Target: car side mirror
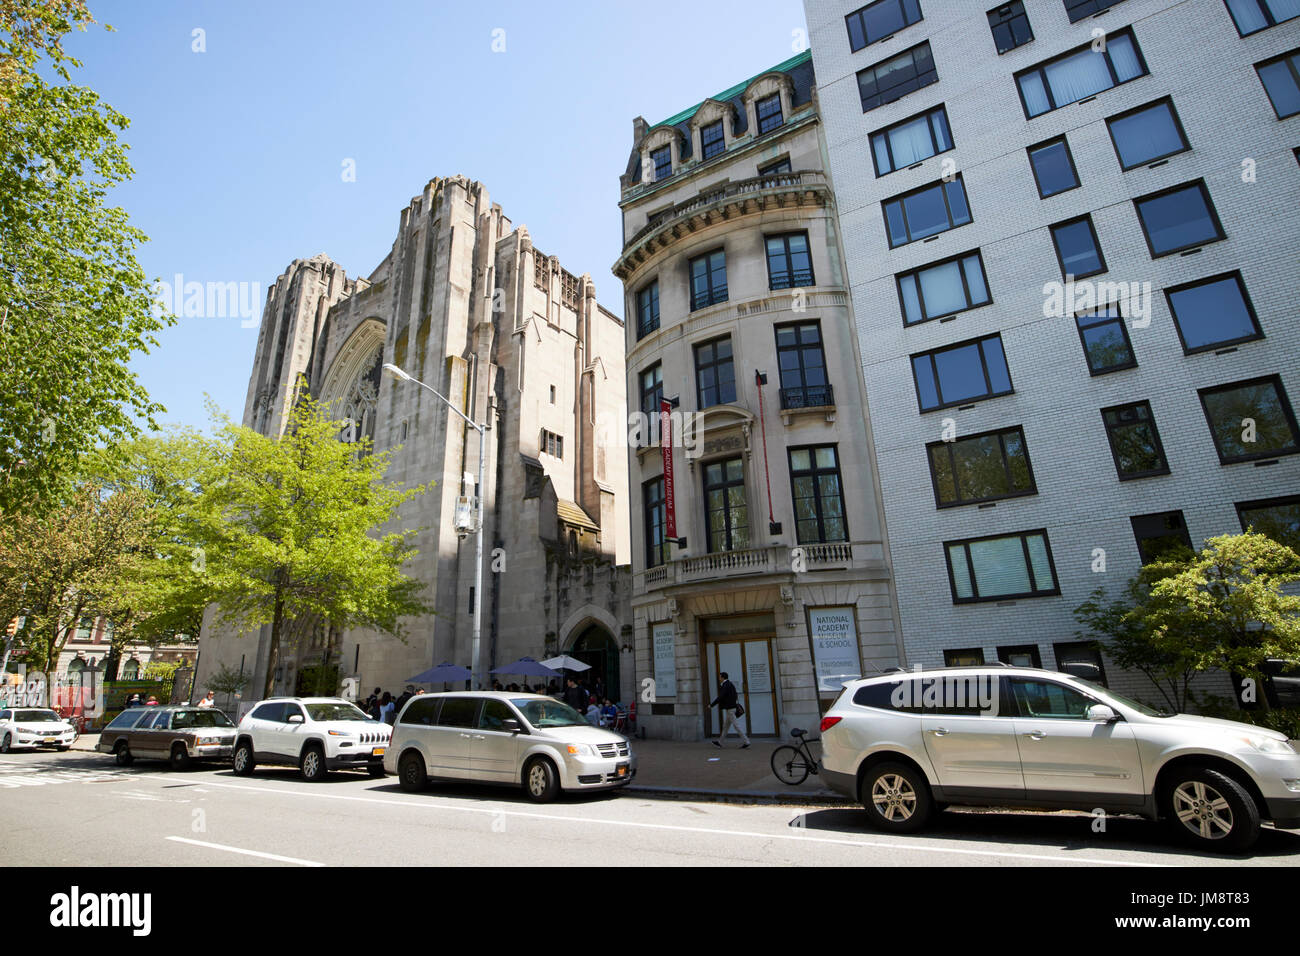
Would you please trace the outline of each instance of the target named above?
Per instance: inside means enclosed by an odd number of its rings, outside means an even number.
[[[507,718],[502,721],[502,729],[504,732],[515,733],[520,733],[522,730],[521,726],[518,720],[511,718]]]
[[[299,724],[304,723],[304,717],[300,714],[291,715],[287,718],[287,722],[291,724]]]
[[[1110,707],[1103,704],[1097,704],[1089,707],[1088,712],[1088,720],[1100,723],[1109,723],[1119,720],[1119,715]]]

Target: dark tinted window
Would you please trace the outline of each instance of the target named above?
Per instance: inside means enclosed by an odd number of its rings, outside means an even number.
[[[1010,677],[1011,687],[1020,716],[1035,719],[1087,719],[1088,709],[1096,702],[1073,688],[1054,682],[1017,677]]]
[[[899,688],[905,683],[912,685],[918,682],[891,681],[864,685],[858,688],[852,700],[856,705],[887,710],[907,710],[908,708],[900,705],[909,699],[909,694]],[[915,697],[919,699],[919,692]]]
[[[1300,3],[1295,0],[1225,0],[1240,36],[1246,36],[1300,16]]]
[[[306,715],[300,705],[296,703],[289,702],[284,704],[284,713],[281,719],[287,723],[293,716],[301,717],[306,721]],[[326,717],[325,719],[337,719],[333,717]]]
[[[1224,238],[1224,234],[1204,183],[1199,181],[1156,194],[1133,200],[1153,257],[1166,255]]]
[[[516,715],[507,704],[500,700],[488,698],[484,700],[483,708],[478,720],[478,728],[483,730],[504,731],[504,720],[519,720]]]
[[[1015,2],[997,7],[987,12],[987,16],[997,51],[1000,55],[1035,39],[1021,0]]]
[[[760,176],[769,176],[790,173],[792,168],[788,157],[759,168],[758,172]]]
[[[901,97],[938,81],[929,43],[925,42],[896,56],[861,71],[857,75],[862,108],[866,112],[896,100]]]
[[[1051,226],[1051,232],[1063,277],[1082,278],[1098,274],[1107,271],[1090,215]]]
[[[1121,167],[1126,170],[1185,151],[1188,146],[1171,101],[1164,100],[1126,113],[1108,120],[1108,127]]]
[[[1181,511],[1171,511],[1131,517],[1131,521],[1141,561],[1143,565],[1175,553],[1192,550],[1193,546]]]
[[[1028,152],[1039,193],[1042,199],[1079,186],[1079,181],[1068,146],[1066,139],[1063,137],[1040,145],[1029,148]]]
[[[228,717],[221,711],[214,708],[203,708],[177,711],[172,715],[171,729],[176,730],[194,728],[205,728],[228,727],[233,726]]]
[[[1300,495],[1282,498],[1238,503],[1237,508],[1243,531],[1249,529],[1268,536],[1300,553]]]
[[[706,160],[725,151],[725,137],[722,119],[701,128],[700,132],[701,136],[702,159]]]
[[[883,202],[882,204],[890,246],[895,247],[926,238],[971,222],[972,218],[968,205],[962,177],[959,173],[952,181],[936,183]]]
[[[443,699],[443,703],[438,720],[439,726],[452,727],[473,728],[476,724],[476,719],[481,699],[472,697],[450,697]]]
[[[1300,112],[1300,49],[1280,57],[1257,65],[1256,69],[1279,119],[1287,118]]]
[[[414,724],[426,726],[432,726],[438,724],[438,712],[441,699],[437,698],[416,698],[406,707],[399,721],[403,724]]]
[[[1036,493],[1023,431],[1018,427],[961,438],[950,442],[942,441],[931,443],[927,448],[937,507],[948,507]]]
[[[755,103],[759,134],[761,135],[781,126],[783,122],[780,94],[774,94]]]
[[[1260,338],[1262,334],[1239,274],[1234,273],[1201,280],[1165,291],[1185,350],[1189,353]]]
[[[695,346],[694,350],[697,382],[698,407],[702,409],[721,404],[734,403],[737,398],[731,340],[729,336]]]
[[[846,16],[846,22],[851,50],[855,52],[892,34],[922,19],[919,0],[877,0]]]
[[[169,715],[163,711],[151,710],[141,722],[137,725],[136,730],[166,728]]]
[[[913,356],[912,361],[920,408],[927,411],[1009,393],[1013,391],[999,334]]]
[[[250,716],[256,719],[270,721],[279,722],[283,722],[284,708],[285,706],[283,702],[277,702],[261,705],[254,709]]]
[[[1297,453],[1300,449],[1300,435],[1293,412],[1279,378],[1274,376],[1200,390],[1201,400],[1222,464]]]
[[[147,713],[144,709],[136,707],[128,709],[124,711],[115,718],[108,724],[106,729],[120,730],[132,728],[138,724],[143,716]]]
[[[1065,8],[1072,23],[1093,15],[1114,5],[1122,0],[1065,0]]]
[[[1118,305],[1111,305],[1076,315],[1076,320],[1089,369],[1093,376],[1133,367],[1137,364],[1121,311]]]
[[[1149,403],[1142,402],[1102,409],[1102,415],[1119,479],[1124,480],[1167,474],[1170,470],[1166,460]]]

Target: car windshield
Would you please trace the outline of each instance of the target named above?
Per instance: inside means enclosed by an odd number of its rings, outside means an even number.
[[[230,719],[222,712],[211,708],[207,708],[199,710],[177,711],[172,718],[171,729],[234,727]]]
[[[511,699],[511,703],[521,711],[528,723],[537,728],[571,726],[590,726],[585,718],[574,709],[563,703],[549,699],[526,699]]]
[[[45,722],[57,722],[62,719],[53,710],[19,710],[15,712],[14,720],[18,722],[30,723]]]
[[[1160,717],[1169,717],[1174,715],[1168,711],[1154,709],[1146,705],[1116,693],[1109,689],[1086,679],[1076,678],[1081,683],[1088,685],[1096,694],[1104,699],[1109,698],[1139,712],[1145,716]]]
[[[352,704],[344,702],[326,702],[305,704],[309,715],[313,721],[372,721],[374,720]]]

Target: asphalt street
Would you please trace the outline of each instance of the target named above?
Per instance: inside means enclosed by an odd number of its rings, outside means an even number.
[[[253,777],[239,778],[225,766],[172,773],[165,764],[141,761],[122,769],[106,756],[76,751],[65,753],[16,753],[0,756],[1,858],[6,866],[296,866],[383,865],[834,866],[1109,866],[1113,867],[1290,866],[1300,865],[1300,833],[1266,829],[1249,856],[1223,857],[1189,853],[1157,825],[1133,818],[1110,818],[1100,834],[1087,814],[948,811],[921,835],[895,836],[869,830],[859,809],[655,799],[630,793],[572,795],[549,805],[533,805],[517,790],[438,784],[416,795],[402,792],[393,778],[377,780],[360,773],[336,772],[324,783],[307,784],[290,769],[260,768]]]

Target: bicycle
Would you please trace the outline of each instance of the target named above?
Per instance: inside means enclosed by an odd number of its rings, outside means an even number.
[[[802,783],[811,774],[818,775],[817,761],[807,745],[819,742],[819,738],[807,738],[805,729],[793,728],[791,733],[797,742],[795,746],[783,745],[774,750],[771,757],[771,764],[774,775],[784,783],[794,786]]]

